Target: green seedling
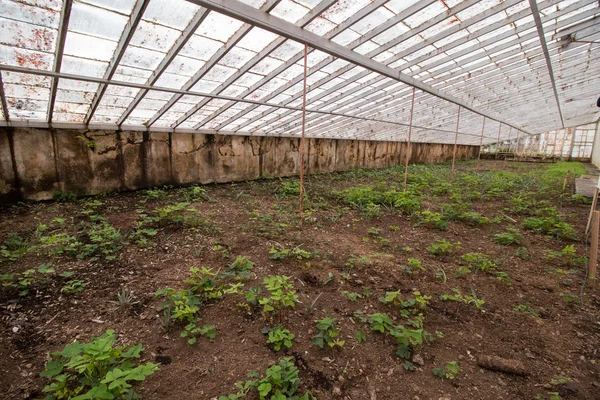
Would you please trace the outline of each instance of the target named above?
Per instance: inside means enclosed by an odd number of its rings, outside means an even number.
[[[313,338],[312,343],[316,345],[322,349],[326,345],[333,349],[336,346],[341,347],[345,344],[344,340],[337,339],[340,334],[338,329],[335,324],[335,319],[333,318],[326,317],[316,322],[318,323],[316,325],[318,332]]]
[[[276,351],[278,351],[284,347],[288,349],[292,347],[294,337],[296,336],[289,331],[290,330],[284,329],[281,325],[276,328],[269,330],[267,338],[267,344],[271,347]]]

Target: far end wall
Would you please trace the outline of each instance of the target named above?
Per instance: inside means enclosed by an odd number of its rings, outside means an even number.
[[[134,190],[165,185],[177,186],[251,180],[263,177],[280,177],[297,175],[299,171],[299,154],[300,138],[245,136],[229,136],[206,134],[121,131],[102,131],[20,128],[0,128],[0,204],[24,200],[42,200],[52,198],[55,191],[72,191],[79,195],[97,194],[102,192]],[[346,170],[363,167],[376,168],[404,164],[407,143],[332,139],[307,139],[305,160],[307,173],[311,174]],[[452,159],[453,145],[443,144],[413,143],[410,163],[437,163]],[[480,147],[459,145],[457,149],[457,160],[476,158]]]

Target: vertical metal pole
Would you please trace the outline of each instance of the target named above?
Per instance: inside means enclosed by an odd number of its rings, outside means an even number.
[[[597,272],[598,249],[600,216],[600,211],[592,211],[592,225],[591,234],[590,253],[589,264],[588,283],[588,287],[594,288],[596,284]]]
[[[479,151],[478,156],[478,160],[476,166],[477,171],[479,168],[479,164],[481,156],[482,146],[483,137],[485,128],[486,117],[484,115],[483,120],[483,122],[480,140]]]
[[[303,89],[302,121],[302,127],[300,147],[300,188],[299,211],[300,220],[299,223],[300,227],[302,227],[303,221],[303,205],[304,183],[304,172],[305,162],[304,158],[305,154],[305,133],[306,111],[306,91],[307,69],[307,59],[308,47],[305,43],[304,52],[304,66]]]
[[[507,158],[512,146],[511,145],[511,139],[512,127],[509,126],[508,145],[508,149],[504,157],[504,167],[508,166],[507,165]]]
[[[454,144],[453,155],[451,173],[451,177],[452,181],[454,179],[455,171],[455,162],[457,150],[457,145],[459,126],[460,118],[461,106],[459,105],[457,118],[456,131]]]
[[[408,168],[409,162],[411,155],[411,136],[412,132],[413,114],[414,110],[415,92],[415,87],[413,87],[412,94],[411,107],[409,127],[407,146],[406,153],[405,168],[404,179],[404,183],[403,187],[405,193],[407,188]]]
[[[555,133],[554,143],[552,156],[555,157],[556,155],[557,144],[558,138],[558,130],[556,130]]]
[[[519,156],[520,140],[520,130],[518,130],[517,133],[516,151],[515,154],[517,158]]]
[[[500,145],[500,139],[502,123],[499,123],[498,136],[496,146],[495,163],[495,168],[496,166],[496,162],[498,158],[498,154]]]
[[[571,133],[571,142],[569,148],[568,161],[571,161],[574,147],[575,136],[576,134],[577,128],[569,128],[569,130]]]

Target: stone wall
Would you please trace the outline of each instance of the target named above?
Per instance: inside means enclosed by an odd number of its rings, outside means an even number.
[[[52,198],[55,191],[72,191],[79,195],[116,191],[133,190],[164,185],[183,185],[252,180],[261,177],[273,177],[297,175],[299,171],[299,151],[300,139],[275,137],[226,136],[206,134],[116,131],[98,131],[21,128],[0,128],[0,204],[24,200],[40,200]],[[393,142],[324,139],[307,139],[306,167],[309,174],[346,170],[362,167],[379,168],[403,163],[407,143]],[[436,163],[451,160],[453,145],[413,143],[411,163]],[[478,146],[458,146],[457,160],[477,157]]]

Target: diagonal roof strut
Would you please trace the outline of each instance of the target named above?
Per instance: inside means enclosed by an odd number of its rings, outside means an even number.
[[[533,18],[535,22],[541,46],[545,57],[549,75],[551,81],[555,99],[557,105],[558,111],[563,128],[565,128],[565,123],[562,112],[559,97],[552,65],[551,60],[546,41],[545,37],[542,23],[539,11],[536,0],[529,0],[530,7],[532,12]]]

